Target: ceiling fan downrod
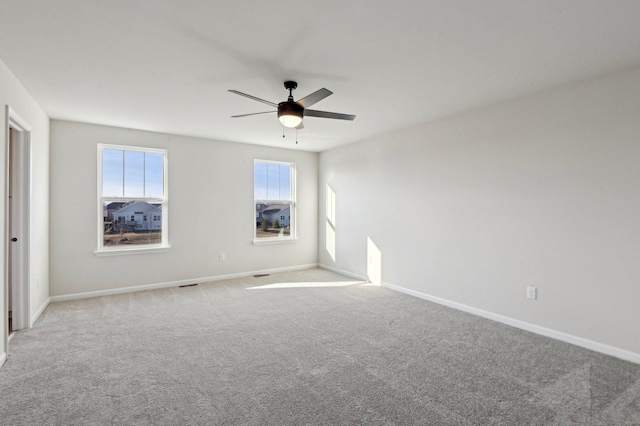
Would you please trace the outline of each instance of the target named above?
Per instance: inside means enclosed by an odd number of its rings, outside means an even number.
[[[297,82],[293,81],[285,81],[284,84],[285,89],[289,90],[290,93],[289,94],[288,100],[289,102],[293,102],[293,100],[292,91],[297,88]]]

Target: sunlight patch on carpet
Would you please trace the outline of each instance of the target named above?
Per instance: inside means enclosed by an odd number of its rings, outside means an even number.
[[[280,283],[266,284],[261,286],[249,287],[248,290],[261,289],[272,289],[295,288],[307,288],[330,287],[342,287],[368,283],[364,281],[340,281],[338,282],[296,282]]]

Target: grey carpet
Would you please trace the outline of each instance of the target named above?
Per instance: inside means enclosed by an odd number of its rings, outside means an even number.
[[[347,283],[352,280],[325,270],[315,269],[256,278],[252,277],[204,284],[194,287],[165,289],[51,304],[32,330],[19,333],[11,340],[9,359],[0,372],[0,424],[5,425],[457,425],[532,424],[640,425],[640,366],[477,317],[379,287]],[[277,283],[294,283],[292,288],[283,288]]]

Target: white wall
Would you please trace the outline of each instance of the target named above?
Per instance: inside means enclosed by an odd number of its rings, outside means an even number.
[[[49,118],[0,59],[0,105],[2,109],[0,121],[0,166],[2,171],[0,175],[0,190],[3,194],[0,198],[0,211],[2,215],[0,230],[0,259],[5,259],[6,253],[4,243],[8,237],[5,230],[6,194],[6,165],[7,139],[6,106],[9,105],[15,113],[31,126],[31,154],[32,174],[31,189],[32,193],[31,206],[31,217],[22,219],[30,219],[31,236],[30,241],[31,252],[30,263],[30,303],[31,321],[46,304],[49,296],[49,268],[48,264],[49,244],[48,211],[49,183]],[[6,309],[4,289],[0,293],[0,303],[3,313]],[[5,313],[0,316],[0,326],[3,331],[7,329]],[[6,351],[4,339],[0,339],[0,358]],[[0,277],[4,277],[6,272],[4,261],[0,261]]]
[[[634,68],[426,124],[320,154],[320,212],[325,206],[325,186],[328,182],[336,196],[335,262],[325,246],[325,214],[319,216],[319,263],[363,276],[367,273],[367,236],[373,240],[382,253],[382,281],[405,289],[563,333],[617,349],[640,361],[640,94],[640,68]],[[538,287],[539,300],[526,300],[525,287],[531,285]]]
[[[156,284],[264,270],[317,264],[317,173],[318,153],[312,153],[101,126],[52,120],[51,129],[51,296],[57,296],[116,289],[125,287]],[[142,254],[122,256],[96,257],[97,239],[96,223],[97,195],[97,147],[101,143],[168,149],[169,203],[168,207],[170,251],[164,253]],[[288,161],[297,163],[298,241],[294,243],[257,246],[252,245],[255,222],[255,208],[253,204],[253,161],[257,159]],[[221,263],[218,258],[223,251],[227,260]]]

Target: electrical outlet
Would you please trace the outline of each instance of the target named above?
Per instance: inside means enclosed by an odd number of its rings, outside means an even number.
[[[532,286],[528,286],[527,289],[527,298],[530,299],[536,300],[537,298],[537,288]]]
[[[220,253],[219,256],[219,261],[225,261],[226,255],[225,257],[225,253]]]

